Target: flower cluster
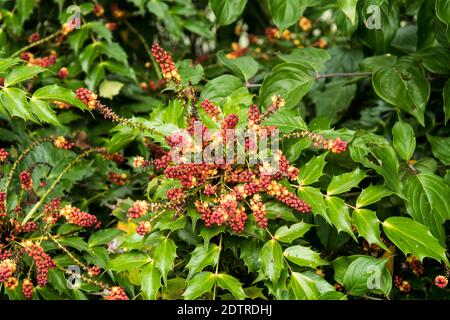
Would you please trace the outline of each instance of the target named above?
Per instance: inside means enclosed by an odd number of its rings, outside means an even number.
[[[32,189],[33,183],[32,176],[31,178],[31,173],[28,171],[23,171],[19,174],[19,178],[21,183],[21,188],[28,191]]]
[[[61,216],[63,216],[68,222],[68,223],[76,225],[84,228],[88,228],[93,227],[98,228],[100,227],[100,223],[95,215],[90,214],[82,211],[79,208],[68,205],[62,208],[61,208],[59,212]]]
[[[17,278],[15,277],[9,277],[5,283],[5,287],[11,290],[13,290],[18,287],[19,282]]]
[[[160,66],[164,75],[164,79],[168,82],[173,80],[175,83],[179,84],[181,80],[180,76],[173,60],[171,56],[162,48],[157,44],[153,44],[152,49],[151,47],[151,52]]]
[[[132,207],[128,209],[128,216],[132,219],[136,219],[140,218],[145,215],[149,212],[150,205],[146,201],[138,200],[133,203]]]
[[[33,292],[34,288],[33,283],[28,279],[24,279],[22,283],[22,291],[23,293],[27,299],[31,299],[32,297]]]
[[[98,103],[98,95],[89,90],[85,88],[78,88],[75,93],[78,99],[79,99],[91,110],[96,108]]]
[[[221,113],[220,109],[207,99],[205,99],[201,104],[201,106],[205,111],[208,115],[209,117],[217,121],[221,118],[219,117]]]
[[[28,65],[31,66],[31,65],[38,66],[46,68],[48,68],[54,65],[57,61],[57,56],[56,52],[51,52],[48,56],[40,57],[35,58],[32,53],[28,52],[22,52],[20,56],[21,59],[28,62]]]
[[[125,185],[127,182],[128,178],[127,174],[123,173],[122,174],[113,172],[111,172],[108,174],[108,178],[110,182],[116,185],[121,186]]]
[[[106,296],[103,298],[106,300],[129,300],[123,288],[119,287],[113,287],[109,290],[106,291],[108,291]]]
[[[74,143],[67,141],[66,137],[60,136],[56,138],[53,141],[54,146],[58,148],[68,150],[72,149],[75,145]]]
[[[407,262],[415,275],[418,277],[421,277],[424,273],[424,269],[422,264],[420,260],[414,256],[411,255],[407,257]]]
[[[60,217],[60,210],[61,200],[58,198],[56,198],[51,200],[48,204],[45,204],[43,212],[44,217],[43,219],[47,224],[52,225],[56,223]]]
[[[10,277],[12,277],[16,270],[16,264],[13,260],[9,259],[4,259],[6,260],[0,261],[0,283],[3,282],[7,281]]]
[[[411,290],[411,285],[408,281],[404,280],[399,276],[394,276],[394,286],[398,288],[400,292],[405,293],[409,293]]]
[[[142,236],[144,236],[150,233],[152,229],[151,222],[149,221],[141,221],[138,225],[136,229],[136,233]]]
[[[434,283],[438,288],[442,289],[446,287],[448,283],[448,279],[445,276],[439,275],[435,277]]]
[[[5,163],[8,158],[9,154],[4,148],[0,148],[0,164]]]
[[[54,261],[49,255],[45,253],[43,248],[38,244],[28,240],[23,243],[24,250],[35,262],[37,270],[37,281],[39,286],[45,287],[48,277],[47,277],[49,269],[52,269],[56,267],[56,265]]]

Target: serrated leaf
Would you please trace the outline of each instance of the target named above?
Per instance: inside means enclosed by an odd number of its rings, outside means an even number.
[[[292,212],[292,209],[291,209],[282,203],[281,203],[277,201],[270,201],[266,203],[265,204],[266,217],[269,219],[275,219],[279,218],[284,220],[287,221],[298,222],[298,220]]]
[[[402,159],[406,161],[410,160],[415,150],[416,142],[414,131],[412,127],[407,123],[402,121],[398,121],[392,129],[393,139],[393,145],[395,149]]]
[[[353,210],[352,219],[357,229],[360,236],[367,240],[369,244],[376,244],[385,250],[387,250],[387,248],[381,240],[380,235],[380,222],[375,212],[370,210],[364,209]]]
[[[169,238],[166,238],[156,247],[154,255],[154,259],[157,267],[161,273],[165,283],[167,280],[167,275],[169,271],[173,269],[173,265],[175,257],[177,256],[176,251],[177,246],[173,240]]]
[[[5,78],[5,87],[11,86],[24,81],[32,78],[38,74],[42,72],[46,71],[46,69],[38,66],[30,66],[24,65],[26,66],[20,66],[16,68],[13,69]]]
[[[22,60],[17,58],[1,58],[0,61],[0,73],[2,73],[7,70],[13,66],[18,64],[22,62]]]
[[[2,105],[9,113],[12,117],[16,116],[22,118],[26,120],[35,120],[31,113],[26,96],[26,93],[20,89],[16,88],[4,88],[0,91],[1,95],[0,97],[1,99]]]
[[[411,253],[422,261],[426,257],[432,258],[438,261],[442,261],[449,265],[449,262],[446,256],[446,250],[440,245],[438,240],[431,234],[429,228],[418,222],[406,217],[391,217],[382,222],[384,231],[387,236],[405,255]]]
[[[217,274],[217,285],[223,289],[225,289],[229,291],[233,294],[234,298],[238,300],[244,300],[247,296],[244,291],[242,287],[242,283],[237,279],[234,277],[227,274]]]
[[[383,198],[392,194],[393,192],[382,185],[372,185],[362,190],[356,201],[356,206],[357,208],[361,208],[377,202]]]
[[[327,195],[335,195],[343,193],[348,191],[355,187],[357,187],[362,180],[366,177],[366,172],[359,169],[361,168],[356,168],[354,171],[336,176],[333,177],[327,189]]]
[[[35,91],[33,95],[33,99],[45,100],[50,102],[57,101],[63,102],[77,107],[81,109],[86,110],[87,108],[76,96],[72,90],[60,87],[56,85],[48,85],[50,86],[45,86]]]
[[[156,300],[161,286],[161,275],[159,271],[155,266],[155,262],[151,262],[142,269],[141,278],[140,282],[142,291],[147,299],[152,300]]]
[[[292,246],[287,248],[282,254],[290,261],[294,263],[299,266],[303,266],[313,268],[320,266],[329,264],[327,261],[320,258],[320,253],[313,250],[311,248],[298,245]]]
[[[140,253],[132,252],[127,253],[123,253],[119,255],[115,258],[109,262],[109,268],[112,270],[117,272],[128,271],[138,268],[152,261],[150,257],[144,254]]]
[[[303,186],[298,189],[298,196],[311,206],[311,210],[314,215],[319,215],[323,217],[330,225],[331,221],[328,216],[324,196],[321,191],[317,188]]]
[[[187,289],[183,294],[185,300],[193,300],[199,297],[207,292],[211,291],[212,288],[216,280],[215,274],[208,272],[201,272],[196,274],[192,279],[188,281]]]
[[[356,242],[357,240],[352,230],[351,219],[349,213],[349,208],[345,204],[344,200],[334,196],[332,197],[326,197],[325,202],[327,206],[327,214],[329,219],[336,228],[338,232],[344,231],[350,235]]]
[[[29,104],[32,112],[40,122],[45,122],[50,123],[56,126],[61,126],[61,124],[58,119],[54,110],[53,110],[48,102],[41,100],[33,99],[33,98],[29,100]]]
[[[189,261],[186,266],[189,272],[187,279],[189,280],[193,275],[201,271],[208,266],[213,266],[217,264],[219,259],[220,249],[217,245],[211,244],[206,247],[203,244],[196,247],[192,253]]]
[[[323,169],[326,163],[325,159],[329,152],[325,152],[319,156],[312,157],[312,159],[299,169],[298,181],[301,186],[309,185],[313,183],[317,182],[323,173]]]
[[[283,255],[281,247],[278,242],[273,239],[265,243],[260,252],[260,261],[262,270],[272,283],[276,284],[283,268]]]
[[[296,239],[303,236],[305,233],[311,229],[312,225],[304,222],[300,222],[298,223],[293,224],[290,226],[283,226],[278,229],[277,230],[274,235],[274,238],[279,241],[287,243],[291,243]]]
[[[319,289],[318,289],[314,280],[307,276],[301,273],[296,272],[292,272],[290,279],[290,285],[295,297],[295,299],[300,300],[316,300],[320,295]]]

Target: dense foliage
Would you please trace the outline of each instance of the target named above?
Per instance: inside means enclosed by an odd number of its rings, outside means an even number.
[[[450,137],[447,122],[450,117],[450,8],[447,0],[131,0],[125,1],[8,0],[0,2],[0,299],[354,299],[448,299],[450,207]],[[232,163],[216,163],[205,158],[191,162],[198,155],[216,155],[233,150]],[[263,155],[251,152],[260,141],[279,141],[279,148]],[[241,130],[252,133],[234,146]]]

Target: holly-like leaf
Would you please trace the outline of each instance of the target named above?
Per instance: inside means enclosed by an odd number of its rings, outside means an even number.
[[[177,256],[176,251],[177,246],[173,240],[169,238],[166,238],[156,247],[154,255],[155,264],[158,269],[161,273],[165,283],[167,280],[167,275],[170,270],[172,270],[175,257]]]
[[[26,94],[23,90],[16,88],[3,88],[0,92],[1,104],[9,113],[12,117],[16,116],[23,119],[28,120],[35,120],[31,113],[29,105],[27,99]]]
[[[358,197],[356,202],[356,206],[357,208],[361,208],[377,202],[383,198],[392,194],[393,192],[382,185],[372,185],[362,190]]]
[[[260,252],[260,261],[262,270],[272,283],[276,284],[283,268],[283,256],[282,249],[280,245],[276,240],[272,239],[265,243]]]
[[[392,129],[393,139],[393,145],[395,149],[401,158],[406,161],[410,160],[414,152],[416,144],[415,134],[413,128],[407,123],[402,121],[398,121]]]
[[[20,66],[16,68],[13,69],[5,78],[5,87],[11,86],[24,81],[32,78],[38,74],[43,72],[47,70],[46,69],[38,66],[30,66],[24,65],[26,66]]]
[[[54,110],[53,110],[48,102],[40,100],[34,99],[30,99],[29,102],[30,107],[32,112],[40,122],[45,122],[50,123],[56,126],[61,126],[61,124],[58,119],[56,115]]]
[[[335,176],[334,175],[327,189],[327,195],[335,195],[343,193],[348,191],[355,187],[357,187],[362,180],[366,177],[366,173],[359,168],[356,168],[354,171]]]
[[[223,289],[225,289],[229,291],[233,294],[234,298],[238,300],[244,300],[247,296],[244,291],[242,287],[242,283],[237,279],[234,277],[227,274],[222,273],[217,275],[217,285]]]
[[[45,86],[35,91],[33,95],[33,99],[45,100],[50,102],[57,101],[63,102],[77,107],[81,109],[86,110],[87,108],[76,96],[72,90],[60,87],[56,85],[48,85],[50,86]]]
[[[344,200],[337,197],[331,196],[333,197],[326,197],[325,201],[327,208],[327,214],[329,219],[336,228],[338,232],[344,231],[351,235],[356,242],[357,240],[352,230],[351,219],[349,213],[349,208],[345,204]]]
[[[432,235],[428,227],[410,218],[402,217],[390,217],[383,222],[383,229],[389,239],[406,255],[411,253],[422,261],[426,257],[432,258],[438,261],[442,261],[449,265],[449,262],[446,256],[445,249],[440,245],[438,240]]]
[[[320,295],[319,289],[318,289],[314,280],[302,273],[292,272],[290,279],[290,283],[291,289],[294,295],[296,300],[316,300]]]
[[[193,300],[210,291],[216,281],[216,275],[210,272],[200,272],[195,275],[192,279],[188,281],[187,289],[183,294],[185,300]]]
[[[282,254],[290,261],[294,263],[299,266],[303,266],[313,268],[320,266],[329,264],[327,261],[320,258],[320,253],[313,250],[311,248],[298,245],[292,246],[287,248]]]
[[[109,262],[109,268],[112,270],[117,272],[128,271],[138,268],[152,261],[151,257],[148,256],[142,253],[132,252],[127,253],[123,253],[119,255],[115,258]]]
[[[217,264],[219,259],[220,249],[217,245],[211,244],[206,247],[202,244],[196,247],[192,253],[189,261],[186,266],[189,272],[187,279],[189,280],[193,275],[201,271],[208,266],[213,266]]]
[[[311,229],[312,225],[304,222],[301,222],[293,224],[290,226],[283,226],[278,229],[275,233],[274,238],[279,241],[287,243],[291,243],[296,239],[303,236],[305,233]]]
[[[299,170],[298,181],[301,186],[308,185],[317,182],[322,175],[324,167],[326,163],[325,159],[328,153],[327,151],[319,156],[314,157],[303,166]]]
[[[353,211],[352,215],[352,219],[357,229],[360,236],[367,240],[369,244],[376,244],[387,251],[387,248],[381,240],[380,235],[380,222],[375,212],[370,210],[364,209],[358,209]]]
[[[154,262],[151,262],[142,269],[141,278],[140,282],[142,291],[147,299],[152,300],[156,300],[161,286],[161,275],[160,271],[156,267]]]
[[[103,229],[94,233],[90,236],[88,241],[88,245],[90,248],[106,244],[113,240],[116,237],[122,234],[123,234],[123,232],[117,229]]]

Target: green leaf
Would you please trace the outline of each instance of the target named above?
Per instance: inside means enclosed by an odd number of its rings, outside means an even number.
[[[269,219],[277,219],[279,218],[286,221],[298,222],[298,220],[292,212],[292,209],[291,209],[282,203],[281,203],[277,201],[270,201],[265,203],[266,217]]]
[[[381,240],[380,235],[380,222],[375,212],[370,210],[364,209],[358,209],[353,211],[352,215],[352,219],[357,229],[360,236],[367,240],[369,244],[376,244],[385,250],[387,250],[387,248]]]
[[[311,248],[298,245],[289,247],[284,251],[283,255],[290,261],[294,263],[299,266],[303,266],[313,268],[320,266],[329,264],[327,261],[320,258],[320,253],[313,250]]]
[[[62,238],[58,240],[60,244],[61,244],[64,246],[68,246],[76,249],[80,251],[88,251],[88,249],[89,249],[87,244],[83,239],[82,237],[68,237],[66,238]]]
[[[123,253],[119,255],[115,258],[109,262],[109,268],[114,271],[118,272],[129,271],[140,267],[152,261],[150,257],[142,253],[129,252],[127,253]]]
[[[288,55],[281,54],[279,55],[282,60],[288,63],[294,63],[303,65],[307,67],[315,70],[316,72],[322,69],[325,65],[331,58],[329,54],[326,50],[322,49],[314,48],[297,48],[292,50],[292,52]]]
[[[392,277],[388,270],[385,267],[387,260],[364,256],[365,257],[360,257],[350,263],[343,279],[344,287],[348,290],[351,295],[362,296],[371,291],[380,291],[386,295],[388,295],[392,288]]]
[[[316,300],[320,295],[319,289],[318,289],[314,280],[302,273],[292,272],[290,279],[290,285],[293,292],[296,300]]]
[[[450,54],[450,49],[441,47],[429,47],[416,53],[416,54],[420,59],[424,67],[428,70],[433,73],[440,74],[450,74],[450,67],[448,64],[448,57]]]
[[[31,15],[34,9],[36,2],[36,0],[17,0],[16,2],[16,6],[18,14],[20,18],[20,24],[23,25],[25,21],[29,20],[28,19]]]
[[[378,56],[371,56],[364,59],[360,64],[362,70],[365,71],[374,72],[380,69],[384,68],[388,68],[393,66],[397,60],[397,57],[392,55],[382,55]]]
[[[414,131],[412,127],[406,122],[398,121],[392,129],[393,139],[393,145],[395,149],[402,159],[406,161],[410,160],[415,150],[416,142]]]
[[[199,20],[186,20],[184,23],[184,28],[185,28],[190,31],[207,39],[214,39],[215,35],[215,33],[211,31],[210,26],[205,21]]]
[[[175,257],[177,256],[176,251],[177,246],[175,244],[173,240],[169,238],[165,238],[155,249],[154,258],[157,267],[161,273],[165,283],[167,280],[167,275],[170,270],[172,270]]]
[[[169,15],[169,7],[165,2],[157,0],[152,0],[147,3],[147,7],[149,11],[157,16],[161,20],[165,18],[168,13]]]
[[[225,26],[230,24],[237,20],[243,12],[247,2],[247,0],[229,0],[225,1],[221,0],[209,0],[209,5],[211,9],[214,13],[217,19],[216,23],[220,26]]]
[[[251,78],[257,73],[259,67],[257,61],[251,57],[247,56],[240,57],[235,59],[227,59],[225,52],[222,50],[217,53],[218,61],[224,65],[229,69],[236,75],[247,82]]]
[[[34,118],[31,113],[26,96],[26,93],[20,89],[16,88],[4,88],[0,90],[1,96],[0,95],[2,105],[9,113],[12,117],[16,116],[23,119],[28,120],[33,120]]]
[[[450,165],[450,137],[435,137],[430,135],[426,135],[431,145],[433,155],[443,163],[446,165]]]
[[[5,78],[5,87],[11,86],[24,81],[32,78],[36,75],[42,72],[46,71],[46,69],[38,66],[20,66],[18,67],[13,69]]]
[[[225,74],[211,80],[207,83],[202,91],[201,95],[201,99],[207,98],[214,103],[221,104],[223,100],[237,90],[243,87],[243,81],[236,76],[230,75]]]
[[[29,100],[29,104],[32,112],[40,122],[45,122],[50,123],[56,126],[61,126],[61,124],[58,119],[55,112],[51,107],[49,103],[45,101],[34,99],[33,98]]]
[[[291,243],[296,239],[303,236],[305,233],[311,229],[312,225],[304,222],[301,222],[293,224],[290,226],[283,226],[278,229],[277,230],[274,235],[275,240],[287,243]]]
[[[98,21],[93,21],[83,24],[83,28],[86,28],[92,31],[108,42],[111,43],[112,39],[112,34],[110,30],[102,23]]]
[[[304,8],[305,8],[307,3],[312,1],[285,0],[269,0],[267,1],[269,12],[273,19],[275,25],[282,31],[287,28],[298,22],[303,13]]]
[[[117,96],[124,85],[122,82],[106,80],[103,80],[99,87],[99,96],[105,98],[112,100],[114,96]]]
[[[265,243],[260,252],[260,261],[263,273],[267,276],[272,283],[276,284],[280,276],[281,272],[283,268],[283,258],[282,249],[280,245],[276,240],[272,239]]]
[[[110,228],[108,229],[103,229],[94,233],[90,236],[88,241],[88,245],[90,248],[106,244],[110,242],[115,238],[120,235],[124,233],[118,229],[114,229]]]
[[[60,87],[56,85],[50,85],[42,87],[33,93],[33,99],[45,100],[50,102],[57,101],[63,102],[77,107],[81,109],[86,110],[87,108],[76,96],[72,90]]]
[[[446,184],[442,178],[432,173],[421,173],[408,178],[406,185],[405,195],[407,196],[406,207],[407,211],[413,219],[421,223],[430,228],[432,234],[443,244],[445,243],[445,231],[443,225],[445,221],[450,219],[450,187]]]
[[[195,275],[192,279],[188,281],[187,289],[183,294],[185,300],[193,300],[201,296],[205,293],[211,291],[212,288],[216,280],[215,274],[208,272],[200,272]]]
[[[296,106],[307,93],[311,87],[316,77],[311,72],[311,70],[297,63],[282,63],[273,68],[272,73],[267,75],[264,80],[260,91],[259,104],[267,106],[271,104],[271,97],[275,95],[281,95],[281,97],[285,99],[286,104],[283,108],[289,109]]]
[[[193,275],[201,271],[208,266],[213,266],[217,264],[219,260],[220,249],[216,244],[211,244],[206,247],[202,244],[195,248],[191,255],[190,259],[186,266],[189,271],[187,279],[189,280]]]
[[[354,24],[355,26],[357,15],[356,8],[358,0],[338,0],[337,3],[338,6],[350,20],[353,26]]]
[[[446,250],[440,245],[438,240],[431,234],[429,228],[418,222],[406,217],[390,217],[383,222],[383,228],[385,233],[390,240],[406,255],[410,253],[417,257],[422,261],[424,257],[429,257],[438,261],[442,261],[449,265],[449,262],[446,256]]]
[[[238,300],[244,300],[247,296],[244,291],[242,287],[242,283],[237,279],[234,277],[227,274],[217,274],[217,285],[223,289],[225,289],[229,291],[233,294],[234,298]]]
[[[124,50],[118,43],[112,42],[110,43],[101,43],[100,48],[101,52],[109,57],[126,66],[128,65],[127,54]]]
[[[95,59],[100,56],[102,47],[102,43],[100,42],[96,42],[90,44],[86,46],[79,56],[79,60],[81,64],[82,69],[85,73],[89,73],[90,70]]]
[[[409,57],[402,57],[393,66],[377,70],[373,75],[372,82],[376,94],[389,103],[414,116],[423,127],[424,125],[424,114],[430,93],[430,85],[425,76],[423,69]]]
[[[4,58],[0,59],[0,73],[2,73],[4,72],[13,66],[18,64],[22,62],[22,60],[17,58]]]
[[[355,187],[357,187],[362,180],[366,177],[366,172],[361,170],[358,166],[354,171],[335,176],[334,175],[327,189],[327,195],[335,195],[343,193],[348,191]]]
[[[262,122],[263,125],[272,126],[277,126],[280,132],[284,133],[288,133],[297,130],[306,130],[307,126],[304,120],[300,115],[296,115],[292,110],[281,109]]]
[[[352,230],[352,226],[348,208],[345,204],[344,200],[336,197],[326,197],[325,200],[327,207],[327,213],[329,219],[336,228],[338,232],[344,231],[350,235],[356,242],[357,240]]]
[[[323,217],[330,224],[332,224],[328,216],[324,198],[324,196],[319,188],[307,187],[308,186],[303,186],[298,189],[298,196],[310,205],[312,211],[314,215],[319,215]]]
[[[450,40],[450,30],[449,32],[450,26],[450,7],[448,1],[444,0],[436,0],[435,4],[436,16],[437,16],[439,20],[446,24],[447,28],[447,38],[449,42]]]
[[[193,86],[194,85],[198,84],[202,79],[204,75],[204,71],[202,66],[199,64],[193,64],[192,60],[188,59],[186,59],[176,63],[180,75],[182,80],[181,83],[182,86],[187,86],[190,82]]]
[[[159,271],[155,266],[155,262],[151,262],[142,269],[141,278],[141,283],[140,281],[142,291],[147,299],[152,300],[156,300],[161,286],[161,275]]]
[[[443,97],[443,104],[445,116],[445,125],[447,122],[449,118],[450,120],[450,80],[447,80],[444,87],[442,95]]]
[[[392,194],[393,192],[386,188],[385,186],[381,185],[372,185],[368,187],[362,190],[362,191],[358,197],[356,203],[356,207],[359,208],[364,207],[377,202],[383,198]]]
[[[323,169],[326,163],[325,159],[329,152],[325,152],[318,156],[312,157],[312,159],[299,169],[298,181],[301,186],[309,185],[313,183],[317,182],[323,173]]]
[[[306,149],[311,145],[311,141],[306,138],[303,138],[299,139],[289,139],[283,142],[283,153],[291,163],[297,160],[300,156],[302,151]]]

